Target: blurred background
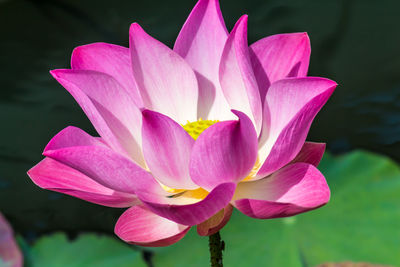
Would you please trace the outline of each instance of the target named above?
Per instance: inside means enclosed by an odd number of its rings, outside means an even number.
[[[225,266],[316,266],[323,263],[349,261],[400,266],[400,118],[400,1],[394,0],[291,0],[220,0],[221,7],[229,31],[240,16],[246,12],[249,16],[249,43],[276,33],[307,32],[311,38],[312,50],[309,75],[327,77],[340,83],[333,96],[315,119],[308,140],[327,143],[328,152],[320,167],[332,189],[332,201],[321,209],[292,218],[259,221],[234,213],[231,220],[221,233],[226,242]],[[69,125],[77,126],[92,134],[96,134],[87,118],[73,99],[49,74],[50,69],[69,68],[70,55],[74,47],[93,42],[106,42],[128,46],[128,30],[131,22],[139,22],[148,33],[171,47],[182,25],[196,2],[192,0],[147,1],[127,0],[102,1],[98,0],[0,0],[0,210],[12,225],[25,255],[25,266],[208,266],[207,240],[192,232],[179,243],[167,248],[149,249],[127,246],[113,236],[113,227],[122,210],[102,207],[64,195],[40,189],[26,175],[26,171],[42,159],[41,152],[49,140],[58,132]]]

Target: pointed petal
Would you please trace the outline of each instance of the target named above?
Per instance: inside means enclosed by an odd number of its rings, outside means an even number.
[[[72,126],[68,126],[55,135],[49,142],[45,147],[44,151],[50,150],[54,150],[66,147],[77,146],[101,146],[106,147],[105,143],[99,138],[95,138],[88,134],[84,131],[79,128]]]
[[[325,151],[326,145],[325,143],[305,142],[303,146],[297,156],[293,159],[291,163],[300,162],[308,163],[313,165],[317,167],[319,164],[322,158]]]
[[[83,174],[90,177],[98,183],[106,187],[117,191],[134,194],[136,190],[143,190],[142,194],[150,193],[153,194],[163,194],[163,191],[158,184],[148,172],[141,168],[128,158],[116,153],[109,148],[97,146],[72,146],[54,150],[47,150],[42,154],[75,169]]]
[[[133,76],[130,56],[128,48],[116,45],[105,43],[95,43],[81,46],[74,49],[71,60],[71,68],[77,70],[92,70],[108,74],[117,80],[126,90],[132,99],[136,106],[140,108],[143,107],[143,102]]]
[[[190,226],[181,225],[152,213],[144,207],[140,206],[134,206],[124,212],[118,220],[115,226],[115,231],[116,235],[126,242],[132,244],[148,247],[161,247],[173,244],[183,238],[190,228]]]
[[[257,174],[257,178],[262,178],[284,166],[296,157],[304,143],[312,122],[316,115],[332,94],[337,84],[330,80],[322,78],[309,77],[305,78],[292,78],[281,80],[271,85],[266,96],[264,108],[264,122],[259,144],[260,149],[259,152],[260,160],[263,164]]]
[[[183,124],[188,120],[193,121],[197,120],[198,87],[195,75],[192,69],[179,55],[163,44],[150,36],[135,22],[130,29],[130,47],[133,73],[142,96],[145,107],[164,114]]]
[[[238,21],[229,36],[224,49],[221,60],[219,74],[221,84],[223,92],[231,108],[237,110],[244,112],[252,121],[258,133],[260,133],[262,121],[262,106],[257,82],[252,69],[247,41],[247,16],[242,16]]]
[[[80,70],[54,70],[50,72],[72,95],[82,108],[102,138],[115,150],[123,154],[127,154],[135,160],[139,165],[144,166],[144,160],[141,151],[141,113],[124,89],[114,78],[106,74],[94,71]]]
[[[142,131],[143,137],[143,151],[146,162],[153,176],[166,186],[177,189],[194,189],[199,187],[190,179],[189,168],[190,155],[195,140],[184,130],[182,126],[166,116],[156,112],[145,110],[143,112],[143,127]]]
[[[3,261],[5,264],[5,266],[14,267],[23,267],[23,255],[17,244],[11,227],[2,214],[0,212],[0,265]]]
[[[303,77],[307,75],[311,50],[309,37],[308,37],[307,33],[292,33],[288,34],[282,34],[274,35],[261,39],[250,46],[250,52],[253,69],[257,80],[260,91],[261,99],[264,99],[267,90],[270,85],[276,81],[282,79],[289,77]]]
[[[209,236],[216,233],[226,225],[232,214],[233,208],[234,207],[230,204],[209,219],[197,225],[197,231],[200,236]]]
[[[233,119],[229,106],[224,97],[219,81],[219,66],[223,49],[228,36],[228,32],[225,25],[220,9],[218,0],[200,0],[193,9],[181,30],[174,46],[174,51],[183,57],[195,71],[199,86],[198,117],[205,119],[213,119],[224,120]]]
[[[154,195],[144,194],[138,190],[136,194],[149,210],[165,218],[184,225],[196,225],[208,219],[229,204],[235,191],[236,184],[232,183],[223,183],[214,188],[204,199],[187,205],[187,199],[180,197],[166,197],[155,199]]]
[[[234,198],[234,206],[246,215],[255,218],[265,219],[270,218],[285,217],[308,211],[319,207],[327,203],[330,197],[330,190],[323,175],[312,165],[304,163],[294,163],[283,168],[270,176],[260,180],[251,182],[243,182],[238,185]]]
[[[192,180],[198,185],[208,190],[213,188],[220,183],[229,182],[237,182],[246,177],[255,164],[257,157],[257,136],[253,125],[249,118],[244,113],[237,111],[233,111],[238,117],[239,121],[227,121],[216,123],[205,130],[196,141],[193,147],[190,165],[190,172]]]
[[[139,202],[138,201],[135,195],[119,192],[103,186],[96,182],[94,180],[78,171],[66,165],[49,158],[46,158],[28,171],[29,176],[35,184],[42,188],[66,194],[100,205],[112,207],[129,207]]]

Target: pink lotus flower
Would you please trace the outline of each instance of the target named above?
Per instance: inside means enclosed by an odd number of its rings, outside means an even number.
[[[247,16],[241,17],[230,34],[226,29],[217,0],[200,0],[185,23],[172,50],[147,34],[136,22],[130,26],[130,48],[103,43],[90,44],[76,48],[72,54],[71,69],[52,70],[51,74],[69,91],[82,108],[101,137],[93,137],[76,127],[68,127],[55,136],[46,147],[43,154],[46,158],[29,171],[29,176],[40,187],[74,196],[94,203],[112,207],[129,208],[118,220],[114,232],[126,242],[146,246],[165,246],[177,242],[186,234],[190,227],[196,225],[200,235],[214,234],[227,223],[234,207],[248,216],[263,219],[290,216],[317,208],[328,202],[330,193],[327,183],[316,167],[324,152],[325,144],[304,142],[312,121],[334,90],[336,83],[324,78],[306,77],[310,53],[310,43],[306,33],[283,34],[264,38],[248,47],[247,40]]]
[[[17,244],[15,240],[13,232],[11,227],[2,214],[0,212],[0,266],[17,267],[23,267],[23,257],[22,253]]]

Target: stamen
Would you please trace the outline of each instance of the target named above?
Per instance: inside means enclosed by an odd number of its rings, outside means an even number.
[[[261,166],[261,163],[258,156],[256,162],[254,166],[248,175],[248,176],[243,179],[242,182],[247,181],[249,181],[253,179],[256,175]]]
[[[182,192],[172,195],[166,197],[168,198],[175,198],[183,195],[184,193],[185,195],[185,191],[183,192]]]
[[[167,192],[169,193],[176,194],[181,193],[187,191],[184,189],[177,189],[171,188],[161,183],[160,182],[161,187]]]
[[[212,125],[220,121],[218,120],[202,120],[202,118],[199,118],[199,120],[194,122],[189,122],[188,120],[187,124],[183,125],[182,126],[187,133],[193,138],[196,140],[202,132]]]

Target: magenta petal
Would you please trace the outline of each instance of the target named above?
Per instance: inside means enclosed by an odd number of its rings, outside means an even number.
[[[291,78],[278,81],[271,85],[266,95],[264,107],[264,119],[263,130],[260,137],[260,159],[263,164],[256,176],[261,179],[289,163],[298,154],[304,143],[313,119],[332,94],[337,84],[330,80],[322,78],[308,77],[306,78]]]
[[[190,156],[195,140],[184,130],[182,126],[166,116],[156,112],[145,110],[143,112],[143,127],[142,131],[143,137],[143,152],[148,166],[151,172],[160,182],[169,187],[177,189],[194,189],[199,187],[190,179],[189,170],[189,166]]]
[[[323,156],[326,147],[326,143],[305,142],[303,146],[297,156],[293,159],[291,163],[300,162],[308,163],[313,165],[317,167],[319,164]]]
[[[234,206],[247,216],[263,219],[290,216],[320,207],[328,202],[330,198],[330,190],[323,175],[312,165],[304,163],[294,163],[283,168],[270,176],[263,179],[251,182],[243,182],[238,185],[234,198]]]
[[[150,210],[158,215],[180,224],[192,226],[203,222],[215,214],[229,204],[235,191],[236,184],[232,183],[223,183],[214,188],[203,200],[192,204],[185,204],[179,197],[173,198],[163,197],[165,198],[159,198],[155,203],[153,196],[146,195],[139,191],[136,192],[139,198],[146,206]]]
[[[158,194],[162,195],[163,191],[158,184],[150,174],[129,159],[105,147],[95,146],[79,146],[77,147],[70,147],[54,150],[47,150],[42,154],[47,156],[73,168],[90,177],[97,182],[106,187],[122,192],[134,194],[136,190],[142,190],[142,193]]]
[[[185,124],[187,120],[192,121],[197,120],[197,112],[198,90],[196,77],[192,69],[184,59],[172,50],[160,42],[150,36],[135,22],[130,29],[130,47],[133,73],[142,97],[145,107],[162,113],[172,118],[181,124]]]
[[[134,206],[124,212],[118,220],[115,226],[115,234],[127,243],[150,247],[161,247],[170,245],[175,243],[182,239],[190,228],[189,226],[179,224],[159,216],[153,213],[141,206]]]
[[[225,25],[220,9],[218,0],[199,0],[181,30],[174,46],[174,51],[183,57],[196,72],[199,88],[198,117],[205,119],[214,119],[223,120],[232,119],[232,114],[223,94],[219,81],[219,66],[223,49],[228,36],[228,32]]]
[[[244,113],[237,111],[233,111],[238,117],[239,121],[226,121],[217,123],[211,126],[202,133],[196,141],[193,147],[190,164],[190,172],[192,180],[198,185],[209,190],[221,183],[228,182],[237,182],[246,177],[256,162],[258,149],[257,144],[257,135],[253,125],[249,118]]]
[[[129,207],[139,202],[138,201],[135,195],[119,192],[103,186],[96,182],[91,178],[72,168],[50,158],[46,158],[27,172],[29,176],[35,184],[42,188],[66,194],[100,205],[112,207]]]
[[[102,72],[110,75],[113,77],[125,88],[137,107],[143,107],[143,103],[140,94],[133,77],[129,49],[125,47],[106,43],[95,43],[81,46],[74,49],[71,60],[71,65],[72,69],[81,70],[92,70]]]
[[[53,137],[47,145],[44,150],[45,151],[50,150],[54,150],[67,147],[76,146],[101,146],[106,147],[105,143],[99,138],[95,138],[88,134],[84,131],[76,127],[72,126],[68,126]]]
[[[229,36],[225,46],[221,60],[219,74],[221,84],[223,92],[231,108],[237,110],[244,112],[253,122],[258,133],[260,133],[262,121],[262,104],[256,79],[254,75],[250,59],[249,50],[247,43],[247,16],[242,16],[238,21]]]
[[[260,90],[261,99],[264,99],[267,90],[270,85],[276,81],[282,79],[289,77],[302,77],[307,75],[311,50],[309,37],[308,37],[307,33],[291,33],[289,34],[280,34],[274,35],[261,39],[250,46],[251,59],[254,71]]]
[[[2,214],[0,212],[0,265],[3,261],[7,267],[23,267],[23,255],[17,244],[11,227]]]
[[[132,100],[124,88],[112,77],[104,73],[86,70],[54,70],[50,72],[72,95],[82,108],[102,138],[115,150],[123,154],[126,154],[133,158],[139,165],[144,166],[144,160],[141,151],[141,113]]]

